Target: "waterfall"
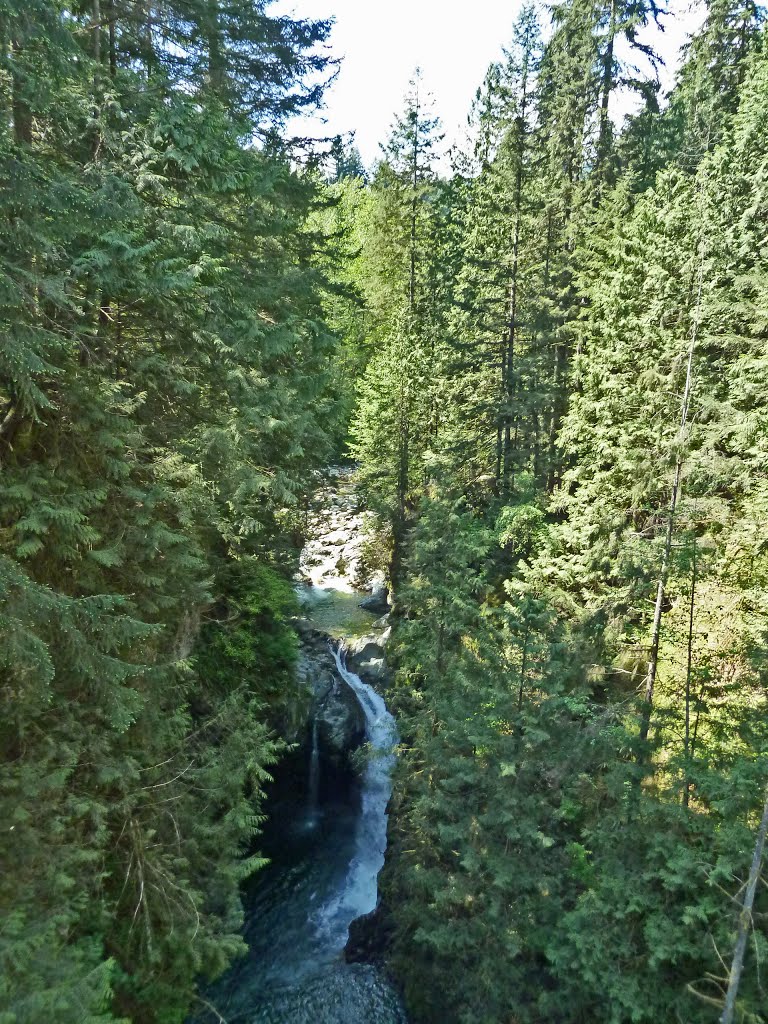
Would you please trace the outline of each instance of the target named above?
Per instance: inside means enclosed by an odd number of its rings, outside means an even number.
[[[314,716],[312,723],[311,747],[308,778],[308,816],[310,823],[314,822],[317,816],[318,804],[320,770],[317,716]]]
[[[381,696],[346,667],[343,645],[339,644],[332,651],[339,676],[354,692],[363,710],[366,722],[367,762],[361,781],[361,810],[356,830],[354,853],[342,887],[320,910],[317,920],[319,929],[342,947],[346,942],[351,921],[375,909],[377,901],[377,877],[384,863],[387,835],[387,805],[391,792],[391,776],[395,760],[394,749],[398,741],[396,725]]]

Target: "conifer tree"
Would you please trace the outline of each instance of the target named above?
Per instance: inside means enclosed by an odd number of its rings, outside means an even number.
[[[435,261],[434,215],[430,207],[439,192],[432,162],[438,141],[438,121],[427,112],[418,70],[407,95],[405,114],[396,120],[371,186],[371,230],[366,242],[365,264],[369,279],[364,287],[374,314],[373,340],[377,350],[361,385],[361,399],[353,427],[353,452],[362,465],[360,479],[371,505],[383,518],[391,534],[391,577],[397,581],[405,537],[424,476],[424,456],[433,435],[439,370],[436,353],[436,307],[432,268]]]
[[[327,24],[268,17],[264,4],[241,6],[61,8],[44,2],[31,8],[5,6],[0,34],[0,137],[2,235],[0,383],[0,680],[2,761],[3,853],[1,1011],[12,1020],[182,1020],[199,976],[219,973],[241,947],[238,882],[261,861],[247,854],[256,834],[266,773],[280,748],[274,735],[294,654],[278,564],[290,564],[290,513],[313,467],[326,459],[334,409],[323,393],[334,345],[322,322],[321,294],[326,285],[316,263],[317,236],[304,229],[315,186],[292,168],[275,132],[287,114],[317,97],[304,75],[330,66],[312,47],[327,35]],[[206,665],[205,652],[227,636],[235,607],[268,653]],[[271,137],[269,147],[244,145],[255,135]]]
[[[392,855],[383,886],[395,918],[394,962],[417,1020],[718,1021],[729,998],[729,951],[744,944],[735,922],[760,826],[765,784],[765,552],[758,524],[765,510],[763,259],[764,63],[758,36],[702,31],[669,112],[658,114],[652,82],[646,87],[647,108],[616,143],[605,119],[611,92],[627,75],[609,56],[621,32],[630,40],[656,10],[570,7],[561,11],[540,71],[521,205],[523,325],[515,337],[514,485],[487,486],[496,450],[494,384],[506,267],[497,264],[515,205],[504,169],[504,98],[500,69],[492,69],[478,98],[475,159],[458,159],[450,192],[459,229],[444,256],[455,268],[445,382],[454,400],[405,565],[393,643],[397,702],[406,747],[396,783]],[[705,125],[689,107],[684,130],[701,138],[695,161],[684,161],[669,143],[699,53],[722,50],[698,79],[726,83]],[[758,967],[767,947],[759,886],[753,938],[739,981],[739,1012],[760,1020],[764,1001]]]
[[[457,460],[471,465],[481,456],[475,474],[494,472],[497,491],[507,495],[513,486],[515,470],[526,466],[529,425],[524,410],[527,384],[533,389],[532,370],[525,344],[530,312],[532,278],[538,254],[531,236],[533,200],[531,145],[535,117],[534,92],[540,49],[537,19],[533,8],[524,8],[516,25],[514,41],[504,63],[492,66],[476,102],[479,172],[469,179],[464,205],[456,204],[455,218],[462,224],[461,253],[451,326],[452,342],[448,371],[456,397],[464,394],[462,418],[472,423],[472,434],[464,441],[456,430]]]

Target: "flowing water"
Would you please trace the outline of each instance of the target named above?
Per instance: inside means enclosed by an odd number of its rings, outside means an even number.
[[[377,901],[377,877],[385,858],[388,801],[398,733],[382,697],[346,667],[342,640],[331,642],[339,679],[353,690],[363,710],[366,727],[365,766],[356,785],[324,784],[316,722],[312,726],[306,770],[306,787],[298,793],[293,783],[271,800],[270,819],[260,845],[272,863],[253,877],[244,890],[246,954],[206,995],[227,1024],[407,1024],[398,995],[379,969],[371,965],[344,963],[343,954],[352,920],[375,909]],[[351,560],[322,554],[328,542],[322,536],[314,541],[322,558],[308,546],[312,572],[303,585],[308,617],[317,628],[328,628],[312,614],[313,608],[336,609],[335,627],[362,595],[354,591],[348,573]],[[350,510],[355,495],[340,488],[330,490],[337,511],[332,529],[352,533],[359,521]],[[342,550],[349,551],[356,538],[348,537]],[[330,636],[339,637],[341,629],[326,629]],[[218,1019],[212,1015],[200,1019],[206,1022]]]
[[[355,674],[346,669],[342,648],[339,644],[334,653],[337,669],[341,677],[354,691],[364,711],[366,722],[367,759],[361,786],[361,806],[355,826],[354,852],[341,887],[322,906],[318,916],[318,924],[332,942],[346,944],[351,921],[375,909],[377,898],[377,876],[384,863],[387,827],[387,805],[391,790],[391,774],[394,763],[393,749],[398,739],[394,720],[387,710],[383,699]]]
[[[318,724],[315,718],[312,723],[310,758],[308,777],[308,820],[311,824],[316,820],[318,811],[320,768]]]

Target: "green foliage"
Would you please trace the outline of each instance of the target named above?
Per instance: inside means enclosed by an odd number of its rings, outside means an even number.
[[[533,553],[540,544],[545,527],[545,515],[539,507],[528,505],[519,505],[511,507],[505,507],[500,512],[495,526],[499,541],[501,546],[512,550],[515,555],[525,557]]]
[[[285,688],[290,683],[297,653],[297,640],[288,620],[299,611],[297,599],[290,582],[271,568],[252,560],[232,562],[225,571],[222,583],[225,596],[216,609],[217,616],[207,615],[210,620],[201,630],[201,650],[195,661],[195,670],[210,691],[226,694],[246,680],[264,699],[275,703],[278,709],[286,700]]]
[[[150,17],[144,9],[40,3],[0,9],[0,217],[0,435],[0,806],[2,817],[0,1019],[21,1024],[48,1021],[183,1021],[199,977],[218,975],[241,949],[239,882],[262,862],[254,850],[268,770],[282,748],[273,731],[283,720],[295,650],[289,577],[297,552],[289,525],[314,468],[328,459],[338,408],[326,388],[336,345],[323,320],[322,236],[307,224],[318,190],[279,138],[286,115],[316,101],[327,59],[319,48],[329,24],[267,15],[266,4],[165,6]]]
[[[361,386],[354,436],[364,494],[380,517],[391,522],[395,592],[391,657],[397,671],[394,695],[404,746],[396,776],[390,852],[382,889],[396,925],[391,958],[417,1022],[609,1024],[719,1019],[765,785],[766,763],[766,500],[766,63],[760,9],[713,3],[663,112],[653,82],[638,82],[618,58],[641,42],[640,28],[659,13],[655,4],[587,5],[576,0],[556,7],[551,38],[541,53],[531,10],[522,12],[511,53],[490,69],[474,107],[475,152],[455,157],[453,178],[433,189],[427,224],[431,307],[370,336],[376,349]],[[759,887],[736,1019],[765,1020],[766,890]],[[385,324],[403,298],[404,252],[393,245],[359,268],[362,292]],[[607,113],[614,89],[629,77],[646,104],[617,138]],[[408,210],[392,201],[360,227],[374,240],[382,225],[401,238]]]
[[[331,182],[321,183],[280,138],[284,118],[319,99],[329,24],[268,15],[266,2],[121,7],[5,2],[0,11],[0,633],[0,912],[0,1022],[182,1022],[199,978],[215,978],[242,949],[239,881],[264,863],[255,848],[270,768],[283,749],[278,730],[291,719],[294,597],[289,581],[310,474],[350,438],[361,490],[373,515],[369,562],[388,567],[395,590],[391,654],[403,749],[397,773],[384,893],[395,923],[392,959],[416,1020],[444,1024],[635,1024],[718,1019],[768,768],[765,653],[768,634],[768,402],[766,220],[768,216],[768,62],[759,7],[716,0],[690,49],[667,108],[625,59],[660,10],[653,0],[557,4],[546,46],[533,8],[522,9],[509,53],[490,68],[472,111],[473,153],[456,154],[448,181],[434,171],[439,131],[417,78],[369,182],[353,149],[333,144]],[[738,999],[741,1020],[765,1021],[766,889],[759,888]],[[645,105],[618,136],[608,114],[619,85],[638,89]]]

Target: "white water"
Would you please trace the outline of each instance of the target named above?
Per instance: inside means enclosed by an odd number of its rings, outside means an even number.
[[[319,789],[320,771],[319,753],[318,728],[317,718],[315,718],[312,724],[312,732],[311,747],[308,780],[308,811],[311,821],[317,817]]]
[[[384,863],[387,837],[387,805],[391,792],[391,776],[395,760],[394,750],[398,741],[396,725],[381,696],[346,667],[343,646],[339,645],[333,651],[338,673],[344,682],[352,688],[364,712],[366,722],[367,760],[362,779],[361,792],[361,809],[356,828],[354,853],[342,886],[320,909],[317,916],[318,929],[342,950],[348,938],[349,926],[353,920],[375,909],[377,901],[377,877]]]

